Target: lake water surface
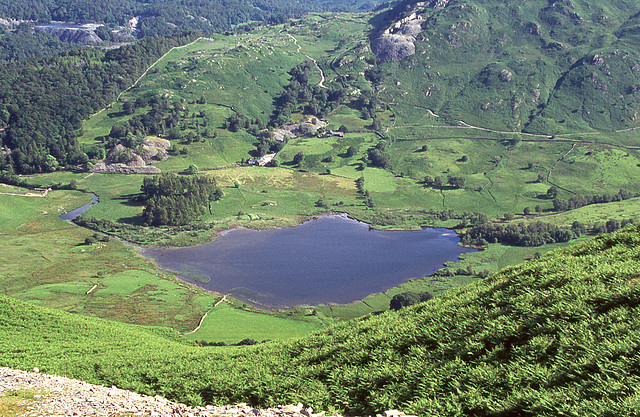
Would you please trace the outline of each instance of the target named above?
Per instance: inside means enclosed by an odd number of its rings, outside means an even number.
[[[455,260],[460,254],[472,250],[457,245],[459,239],[455,233],[446,229],[425,229],[417,231],[378,231],[369,229],[368,225],[339,215],[319,217],[296,227],[260,231],[250,230],[233,230],[225,232],[211,243],[197,247],[141,249],[143,254],[156,260],[162,268],[175,272],[187,280],[209,290],[232,294],[236,298],[270,308],[279,308],[305,304],[314,305],[322,303],[348,303],[362,299],[372,293],[384,291],[414,277],[422,277],[439,269],[444,262]]]

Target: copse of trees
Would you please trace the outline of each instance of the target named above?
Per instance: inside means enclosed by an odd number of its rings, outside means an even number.
[[[211,202],[222,198],[222,192],[217,186],[214,178],[206,176],[193,175],[189,176],[179,176],[175,174],[163,174],[145,178],[141,187],[142,196],[145,203],[145,208],[142,215],[147,225],[157,226],[164,225],[184,225],[195,221],[204,213],[206,208],[211,212]]]
[[[381,104],[381,102],[375,93],[371,91],[366,90],[361,93],[358,99],[355,103],[356,107],[361,111],[362,117],[366,120],[373,118],[375,118],[376,111]]]
[[[427,292],[422,292],[418,293],[414,292],[405,292],[394,295],[390,301],[390,310],[396,310],[416,304],[427,301],[433,298],[433,295]]]
[[[466,183],[466,179],[464,177],[460,176],[448,176],[447,181],[449,185],[453,188],[458,189],[464,188]]]
[[[461,237],[461,241],[465,244],[469,244],[483,246],[489,243],[501,243],[516,246],[539,246],[546,244],[561,242],[566,242],[576,238],[576,234],[573,230],[559,227],[558,226],[538,221],[530,224],[519,223],[506,225],[485,223],[476,225],[466,230]]]
[[[369,162],[371,166],[390,170],[392,167],[392,162],[388,152],[388,143],[385,141],[380,141],[375,147],[368,150],[367,155]]]
[[[614,232],[631,224],[635,224],[635,219],[625,219],[620,222],[616,219],[611,219],[604,223],[600,222],[595,223],[591,229],[591,233],[594,234],[609,233]]]
[[[265,123],[261,120],[257,118],[252,119],[240,113],[234,112],[226,121],[222,127],[225,128],[233,132],[237,132],[241,129],[248,129],[252,134],[257,135],[259,131],[265,129],[266,127]]]
[[[276,108],[271,117],[270,125],[275,126],[279,126],[289,122],[291,114],[297,111],[301,111],[305,114],[324,118],[342,103],[346,96],[346,89],[332,87],[330,88],[325,88],[309,83],[310,76],[312,69],[315,65],[311,62],[305,60],[290,71],[291,79],[281,96],[277,98],[275,102]]]
[[[432,176],[425,176],[423,180],[424,187],[430,187],[434,188],[439,189],[445,188],[445,180],[440,176],[430,177]],[[449,175],[446,180],[446,182],[450,188],[457,189],[461,189],[465,187],[466,183],[465,177],[459,176],[455,176]]]

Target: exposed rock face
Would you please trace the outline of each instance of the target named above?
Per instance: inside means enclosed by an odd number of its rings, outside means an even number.
[[[425,20],[418,14],[428,9],[437,10],[445,9],[451,0],[431,0],[415,3],[407,16],[395,22],[383,31],[381,35],[371,41],[371,51],[383,62],[401,60],[416,53],[415,42],[417,37],[422,31],[422,24]]]
[[[167,150],[171,145],[169,141],[165,139],[155,138],[146,138],[143,143],[143,148],[141,156],[146,164],[152,164],[158,161],[163,161],[168,159],[168,155]]]
[[[80,24],[82,25],[57,23],[48,25],[37,26],[33,27],[35,31],[39,31],[56,36],[62,41],[70,43],[86,44],[91,43],[99,43],[103,41],[96,35],[95,30],[102,25],[96,24]]]
[[[309,118],[308,120],[300,122],[282,126],[278,129],[274,129],[272,133],[272,138],[277,141],[285,142],[291,139],[294,139],[299,136],[304,136],[315,135],[320,127],[324,127],[328,124],[321,120],[314,121],[315,118]]]
[[[105,160],[96,164],[92,170],[93,172],[102,173],[127,174],[157,174],[162,173],[160,169],[156,167],[147,165],[147,161],[151,163],[160,160],[166,159],[166,150],[168,147],[168,141],[160,139],[150,141],[146,143],[154,143],[156,146],[142,146],[142,156],[132,151],[120,144],[113,147],[109,152]],[[146,153],[147,160],[143,159]],[[125,157],[121,156],[125,153]]]
[[[408,56],[415,54],[415,45],[416,37],[422,30],[422,24],[424,19],[415,12],[396,22],[385,30],[378,38],[372,40],[371,45],[372,52],[383,62],[400,60]],[[416,6],[423,4],[419,2]]]
[[[371,45],[372,52],[383,62],[392,61],[397,61],[412,55],[415,54],[415,38],[411,36],[396,35],[391,35],[383,36],[372,40]]]

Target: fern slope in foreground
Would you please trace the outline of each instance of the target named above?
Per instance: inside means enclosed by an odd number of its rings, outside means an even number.
[[[393,408],[425,416],[469,415],[478,416],[638,415],[640,400],[640,228],[634,226],[505,270],[493,277],[400,312],[351,321],[301,339],[241,348],[200,348],[186,345],[170,332],[115,323],[39,308],[4,297],[0,298],[0,365],[28,369],[35,367],[96,383],[111,384],[149,394],[160,394],[179,401],[225,403],[246,402],[262,406],[302,402],[317,409],[335,410],[351,414],[362,414]]]

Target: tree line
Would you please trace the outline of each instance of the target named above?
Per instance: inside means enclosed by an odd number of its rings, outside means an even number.
[[[578,221],[574,221],[570,227],[561,227],[551,224],[538,221],[528,224],[522,223],[505,225],[486,223],[477,224],[469,228],[461,234],[461,243],[479,246],[485,246],[490,243],[501,243],[516,246],[535,246],[570,241],[586,233],[597,234],[614,232],[630,224],[634,224],[636,220],[628,219],[621,220],[611,219],[605,222],[597,222],[590,228]]]
[[[552,224],[539,221],[529,224],[521,223],[504,225],[487,223],[474,226],[462,233],[461,238],[461,243],[480,246],[484,246],[490,243],[500,243],[517,246],[540,246],[546,244],[562,242],[566,242],[576,238],[576,233],[570,229],[562,228]]]
[[[638,193],[632,193],[621,188],[617,194],[604,194],[582,195],[577,195],[567,199],[554,198],[553,205],[555,211],[566,211],[576,209],[587,205],[603,203],[617,202],[640,196]]]

